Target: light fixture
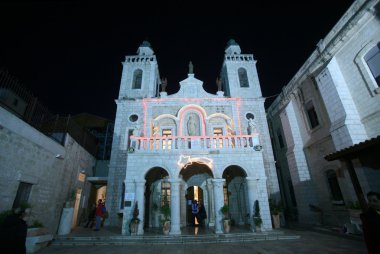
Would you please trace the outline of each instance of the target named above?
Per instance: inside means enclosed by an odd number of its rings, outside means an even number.
[[[64,158],[61,154],[57,154],[55,157],[58,159],[64,159]]]

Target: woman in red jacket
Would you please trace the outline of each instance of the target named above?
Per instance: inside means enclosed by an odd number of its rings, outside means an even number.
[[[96,208],[96,222],[94,231],[99,231],[100,229],[102,218],[104,215],[105,211],[105,207],[103,201],[102,203],[102,199],[99,199],[98,202],[98,204]]]

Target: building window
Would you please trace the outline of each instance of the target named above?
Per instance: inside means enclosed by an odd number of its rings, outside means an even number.
[[[133,77],[133,81],[132,88],[135,89],[141,89],[142,79],[142,73],[143,73],[141,69],[138,69],[134,71]]]
[[[125,183],[122,183],[122,188],[121,193],[122,191],[121,200],[120,209],[123,209],[124,208],[124,204],[125,190]]]
[[[224,204],[227,205],[229,204],[229,196],[228,189],[227,185],[224,185],[223,188],[223,194],[224,200]]]
[[[248,77],[247,75],[247,71],[243,68],[239,68],[238,71],[238,75],[239,79],[240,87],[249,87]]]
[[[16,197],[13,204],[13,209],[17,208],[24,204],[28,203],[28,202],[32,187],[32,184],[24,182],[20,182],[18,188],[17,192]]]
[[[172,133],[171,129],[163,129],[162,132],[162,136],[164,139],[162,141],[162,149],[171,149],[172,147],[172,141],[171,137]]]
[[[131,146],[131,138],[129,137],[133,136],[133,129],[129,129],[128,132],[128,141],[127,148],[130,148]]]
[[[312,129],[318,126],[319,124],[319,123],[316,111],[314,106],[312,102],[310,100],[307,104],[306,102],[305,108],[308,118],[311,129]]]
[[[281,132],[282,131],[278,129],[277,131],[277,135],[280,148],[283,148],[284,146],[283,138]]]
[[[337,178],[336,174],[334,170],[329,170],[327,171],[326,172],[326,176],[330,190],[330,193],[333,201],[336,202],[343,204],[343,198],[339,184]]]
[[[364,60],[365,60],[373,76],[376,81],[377,85],[380,86],[380,41],[376,46],[369,50],[369,52],[364,56]]]
[[[138,119],[138,115],[134,114],[133,114],[129,116],[129,121],[134,122],[136,122]]]
[[[223,146],[223,138],[221,136],[223,136],[223,129],[221,128],[214,128],[213,131],[214,136],[219,136],[221,137],[218,137],[214,138],[214,148],[222,148]]]
[[[170,206],[170,193],[171,195],[170,188],[170,183],[166,181],[163,180],[161,183],[161,207],[164,206],[165,202]],[[165,199],[166,197],[166,201]]]

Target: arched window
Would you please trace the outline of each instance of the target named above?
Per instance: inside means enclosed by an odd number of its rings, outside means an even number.
[[[143,73],[141,69],[138,69],[134,71],[133,75],[133,79],[132,88],[135,89],[141,89],[142,79],[142,73]]]
[[[243,68],[239,68],[238,71],[239,80],[240,84],[240,87],[249,87],[248,77],[247,75],[247,71]]]
[[[125,205],[124,203],[125,189],[125,183],[122,183],[122,191],[121,189],[122,193],[121,198],[120,209],[123,209]]]
[[[319,122],[317,113],[315,108],[311,100],[305,104],[305,110],[309,121],[310,127],[310,129],[312,129],[318,126],[319,126]]]
[[[333,170],[331,169],[326,171],[326,176],[330,190],[330,192],[333,202],[343,202],[343,198],[340,187],[338,182],[336,172]]]
[[[376,81],[377,85],[380,86],[380,41],[376,46],[369,50],[367,54],[364,56],[364,60],[365,60],[373,76]]]

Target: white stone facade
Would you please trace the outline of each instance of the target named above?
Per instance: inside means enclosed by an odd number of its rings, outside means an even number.
[[[375,79],[379,79],[375,69],[370,70],[369,61],[369,53],[379,51],[380,36],[379,1],[365,1],[361,0],[354,3],[325,38],[319,42],[318,47],[295,75],[291,81],[283,90],[281,94],[268,109],[268,118],[273,136],[275,153],[277,157],[277,167],[282,171],[283,193],[286,203],[287,211],[303,223],[326,223],[340,225],[346,222],[348,217],[345,205],[356,200],[353,190],[352,184],[344,165],[338,161],[328,162],[324,157],[329,154],[362,142],[380,135],[380,99],[379,86]],[[380,175],[379,170],[363,167],[359,162],[354,165],[362,188],[364,192],[380,190]],[[337,192],[331,189],[337,187],[341,190],[341,200],[337,200]],[[335,172],[336,185],[332,184],[333,179],[328,172]],[[371,67],[380,69],[380,60],[378,59],[377,67]]]
[[[218,91],[216,95],[208,93],[203,89],[203,82],[198,80],[190,67],[188,77],[180,83],[180,89],[177,93],[169,95],[164,91],[159,92],[160,79],[155,54],[146,41],[140,46],[136,56],[127,56],[124,62],[115,122],[113,147],[111,157],[107,193],[107,206],[110,211],[109,223],[113,225],[122,225],[122,234],[129,235],[129,224],[135,203],[138,203],[140,224],[137,234],[143,234],[146,227],[160,227],[160,215],[159,208],[162,203],[163,193],[170,193],[171,227],[170,234],[176,235],[181,234],[181,228],[189,224],[187,205],[189,197],[199,192],[198,201],[204,204],[207,214],[206,224],[214,228],[215,233],[222,233],[222,216],[220,209],[225,203],[229,204],[231,217],[238,224],[251,224],[252,220],[254,200],[259,200],[264,229],[268,230],[272,229],[268,201],[269,196],[279,197],[279,188],[262,96],[253,55],[241,54],[239,45],[231,40],[227,46],[221,76],[223,91]],[[115,214],[123,213],[122,222]],[[251,127],[248,126],[249,119],[253,119]]]
[[[92,172],[92,168],[95,164],[95,158],[82,147],[67,133],[64,146],[48,137],[0,106],[0,197],[2,202],[0,208],[0,212],[11,209],[17,196],[20,184],[25,184],[30,186],[30,190],[26,195],[29,197],[23,197],[32,207],[32,214],[27,222],[30,226],[36,220],[42,223],[54,235],[57,231],[62,211],[66,201],[71,197],[73,191],[77,191],[73,201],[74,207],[74,215],[72,219],[70,218],[71,223],[70,228],[76,227],[79,223],[83,212],[86,207],[88,198],[90,196],[91,184],[79,178],[82,170],[86,171],[87,176],[91,176]]]

